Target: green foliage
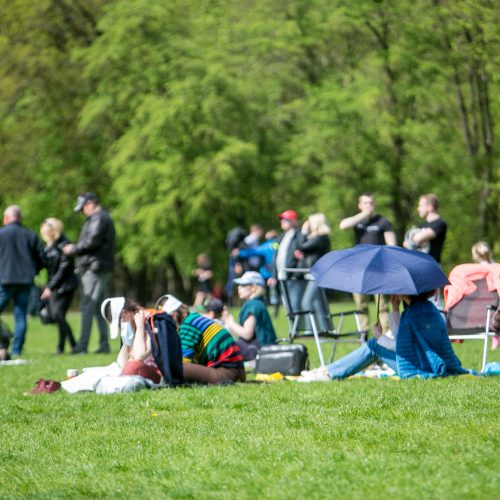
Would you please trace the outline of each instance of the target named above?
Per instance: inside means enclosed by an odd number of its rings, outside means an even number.
[[[229,228],[258,221],[268,228],[276,224],[276,213],[291,206],[304,218],[312,212],[323,211],[331,223],[334,248],[350,246],[353,235],[336,229],[340,219],[355,212],[358,193],[374,191],[380,211],[393,221],[400,243],[405,229],[417,222],[415,208],[419,193],[435,192],[441,200],[441,213],[450,226],[443,259],[446,267],[469,260],[470,245],[481,237],[498,246],[500,183],[495,129],[500,110],[499,73],[500,7],[489,0],[432,1],[304,0],[253,1],[135,0],[52,1],[0,0],[3,15],[0,30],[0,143],[0,202],[21,204],[27,213],[27,224],[35,227],[48,215],[60,216],[67,224],[70,236],[75,238],[82,220],[68,218],[76,193],[85,190],[97,191],[117,221],[120,259],[126,271],[155,277],[158,269],[176,268],[187,277],[199,252],[210,253],[218,278],[224,278],[226,255],[223,242]]]

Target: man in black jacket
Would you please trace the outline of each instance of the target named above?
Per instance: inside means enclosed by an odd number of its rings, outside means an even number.
[[[82,211],[87,218],[81,231],[77,244],[69,244],[64,247],[64,254],[77,256],[77,266],[82,286],[81,309],[81,328],[80,339],[72,352],[76,354],[87,353],[93,319],[94,315],[97,320],[100,338],[97,353],[110,353],[107,323],[100,313],[100,307],[107,294],[107,287],[110,275],[114,267],[115,241],[115,231],[113,222],[109,214],[99,203],[98,197],[93,193],[88,192],[79,196],[74,211],[78,212]]]
[[[22,214],[21,208],[14,204],[5,209],[3,216],[3,226],[0,230],[0,314],[12,298],[15,324],[14,335],[11,352],[13,356],[21,355],[25,339],[27,326],[26,319],[29,298],[34,276],[45,266],[45,258],[43,248],[36,234],[32,231],[21,226]]]

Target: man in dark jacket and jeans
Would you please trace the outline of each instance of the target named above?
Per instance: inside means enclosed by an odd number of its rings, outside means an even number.
[[[82,286],[81,309],[81,328],[80,339],[72,352],[75,354],[86,353],[90,337],[93,317],[96,316],[99,332],[99,347],[96,353],[110,353],[107,323],[100,313],[100,305],[106,297],[109,278],[114,266],[115,242],[115,231],[113,222],[109,214],[99,203],[98,197],[93,193],[88,192],[79,196],[74,211],[78,212],[82,211],[87,218],[81,232],[77,244],[69,244],[64,247],[64,254],[77,256],[77,266]]]
[[[21,226],[22,212],[18,205],[10,205],[3,213],[3,226],[0,230],[0,314],[12,298],[14,305],[13,309],[15,325],[11,354],[15,356],[21,355],[25,339],[27,326],[26,319],[29,298],[34,276],[45,266],[45,258],[43,248],[36,234],[32,231]]]

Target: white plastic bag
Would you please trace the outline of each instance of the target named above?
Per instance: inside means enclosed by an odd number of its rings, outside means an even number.
[[[137,375],[122,375],[120,376],[104,376],[98,381],[95,387],[95,392],[98,394],[109,394],[133,392],[156,386],[151,380]]]

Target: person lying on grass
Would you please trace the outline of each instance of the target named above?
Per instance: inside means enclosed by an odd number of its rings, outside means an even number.
[[[364,369],[374,362],[381,361],[388,365],[401,378],[410,378],[414,377],[429,378],[470,373],[464,369],[451,347],[446,326],[441,315],[432,302],[426,300],[434,295],[434,290],[415,296],[392,296],[391,330],[397,333],[396,338],[392,339],[381,334],[381,330],[377,329],[376,336],[351,353],[324,368],[318,368],[314,370],[302,372],[301,382],[325,381],[346,378]],[[399,307],[402,300],[405,308],[400,318]]]
[[[239,278],[232,281],[238,285],[238,296],[245,303],[239,313],[238,323],[235,321],[232,315],[225,311],[222,316],[226,329],[231,333],[237,336],[236,342],[241,351],[245,361],[255,360],[258,349],[262,346],[272,344],[276,342],[276,336],[272,321],[267,309],[264,301],[265,291],[265,283],[263,278],[260,273],[253,271],[247,271]]]
[[[151,380],[157,384],[161,381],[162,375],[152,355],[151,340],[145,329],[145,323],[149,315],[156,311],[143,308],[134,302],[123,297],[116,297],[104,300],[101,309],[102,315],[110,325],[111,338],[115,338],[120,330],[121,339],[123,344],[117,358],[117,364],[122,368],[121,375],[138,375]]]
[[[203,316],[196,312],[190,312],[189,308],[173,295],[167,294],[159,298],[155,306],[162,309],[174,319],[177,325],[182,348],[184,377],[187,382],[206,384],[221,384],[240,381],[245,381],[245,372],[242,354],[229,332],[215,321]]]

